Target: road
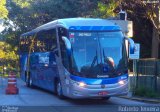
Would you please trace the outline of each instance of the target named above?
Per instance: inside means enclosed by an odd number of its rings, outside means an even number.
[[[63,109],[60,107],[67,107],[65,108],[72,107],[72,108],[76,107],[81,109],[83,106],[83,109],[86,105],[88,110],[89,109],[88,107],[94,111],[96,111],[93,107],[100,108],[105,110],[105,107],[111,107],[116,106],[117,110],[118,108],[117,106],[123,105],[136,106],[149,106],[158,105],[156,104],[152,104],[141,102],[125,99],[117,97],[112,97],[110,100],[106,101],[98,99],[91,99],[79,100],[67,99],[69,98],[62,100],[57,97],[57,96],[50,92],[37,88],[30,88],[26,87],[25,83],[20,79],[16,79],[18,80],[17,83],[19,90],[19,94],[17,95],[7,95],[6,96],[5,91],[7,84],[7,79],[3,78],[1,78],[0,81],[0,105],[3,106],[7,105],[14,106],[35,106],[43,106],[56,107],[60,109]],[[70,110],[69,108],[68,111]],[[54,107],[53,109],[55,109]]]

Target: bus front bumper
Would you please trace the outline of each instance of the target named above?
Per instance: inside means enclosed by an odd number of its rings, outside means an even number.
[[[71,98],[94,98],[109,97],[114,96],[127,95],[128,93],[128,80],[125,80],[123,84],[116,83],[114,84],[98,85],[86,85],[83,87],[80,86],[76,84],[71,84],[69,94],[66,96],[69,96]]]

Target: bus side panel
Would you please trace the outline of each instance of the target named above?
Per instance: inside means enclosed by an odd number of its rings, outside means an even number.
[[[57,64],[55,56],[56,56],[56,53],[54,52],[50,52],[49,57],[49,66],[46,72],[47,80],[47,84],[49,88],[48,89],[52,91],[55,89],[55,81],[54,83],[55,80],[58,76],[58,67],[57,69],[58,64]]]
[[[31,60],[37,60],[36,61],[34,64],[33,61],[30,64],[30,71],[32,76],[33,82],[33,84],[37,86],[47,90],[54,91],[55,86],[54,83],[55,76],[56,78],[58,73],[57,68],[57,64],[55,58],[55,53],[43,52],[44,53],[40,53],[32,54],[31,56]]]

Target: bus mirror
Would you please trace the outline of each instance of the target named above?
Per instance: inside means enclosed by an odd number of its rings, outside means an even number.
[[[135,45],[133,40],[131,38],[125,37],[126,41],[127,39],[129,43],[130,53],[130,54],[134,54],[135,49]]]
[[[68,38],[64,36],[62,36],[62,39],[64,42],[67,50],[70,54],[71,48],[71,44]]]

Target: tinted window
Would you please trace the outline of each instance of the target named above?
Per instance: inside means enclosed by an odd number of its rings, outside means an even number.
[[[20,44],[20,51],[23,52],[29,52],[30,49],[32,53],[33,52],[42,52],[51,51],[55,49],[57,45],[56,34],[56,29],[50,29],[52,30],[47,30],[41,31],[36,34],[32,35],[29,35],[21,37]]]
[[[23,52],[28,52],[29,51],[29,47],[31,44],[31,42],[32,36],[23,36],[22,38],[21,36],[20,45],[20,51]]]
[[[34,50],[32,51],[36,52],[40,52],[51,51],[55,49],[57,45],[56,36],[56,30],[55,29],[51,29],[53,30],[42,31],[38,33],[34,41]]]

